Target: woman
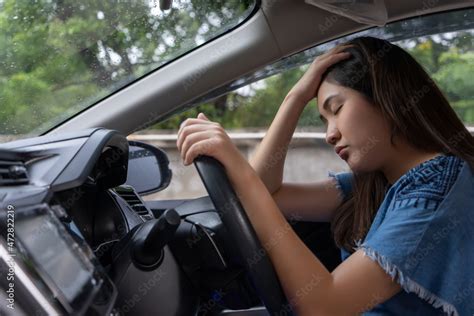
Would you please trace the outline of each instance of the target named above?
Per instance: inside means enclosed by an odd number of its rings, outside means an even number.
[[[180,125],[177,145],[186,166],[198,155],[212,156],[221,162],[261,242],[265,245],[286,225],[286,217],[297,215],[304,220],[330,221],[336,243],[341,249],[343,262],[332,272],[328,271],[291,229],[279,240],[278,246],[266,249],[290,304],[298,315],[345,315],[367,311],[366,315],[433,315],[437,314],[474,315],[474,240],[471,228],[474,223],[474,140],[439,89],[417,62],[402,49],[384,40],[368,37],[360,37],[338,46],[315,59],[307,71],[287,95],[250,164],[242,156],[219,124],[210,121],[201,113],[194,119],[188,119]],[[310,185],[282,184],[282,171],[287,148],[298,119],[306,104],[316,96],[318,101],[318,110],[327,127],[326,140],[347,163],[352,172],[335,174],[330,172],[327,180]],[[298,295],[314,274],[319,281],[306,295]]]

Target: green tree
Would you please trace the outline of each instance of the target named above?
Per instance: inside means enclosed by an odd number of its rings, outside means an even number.
[[[20,134],[39,131],[44,131],[113,92],[237,24],[252,8],[251,2],[234,0],[220,1],[188,0],[173,1],[173,10],[159,11],[158,1],[152,2],[143,1],[51,0],[25,1],[7,0],[0,2],[0,100],[0,132],[6,134]]]

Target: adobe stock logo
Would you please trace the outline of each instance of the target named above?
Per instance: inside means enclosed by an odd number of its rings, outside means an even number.
[[[357,163],[358,162],[367,154],[371,151],[372,147],[373,149],[377,143],[381,141],[374,136],[371,137],[369,137],[368,141],[360,150],[355,152],[352,156],[352,160]]]

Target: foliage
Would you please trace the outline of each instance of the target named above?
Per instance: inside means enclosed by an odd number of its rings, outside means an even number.
[[[43,131],[98,101],[127,84],[234,26],[253,9],[250,1],[228,0],[224,1],[174,0],[172,10],[160,11],[157,1],[145,1],[49,0],[27,1],[6,0],[0,2],[0,103],[0,134],[24,134],[35,130]]]
[[[474,86],[470,77],[474,72],[474,56],[472,32],[459,32],[448,36],[442,34],[401,41],[396,43],[405,49],[421,64],[440,87],[461,119],[467,124],[474,124]],[[176,116],[171,120],[155,125],[154,129],[177,129],[180,122],[189,117],[196,117],[201,110],[212,120],[217,121],[227,128],[265,128],[270,125],[280,105],[287,93],[303,74],[307,66],[298,68],[289,69],[283,72],[248,86],[251,91],[250,96],[241,96],[239,91],[232,92],[223,97],[219,98],[219,103],[226,103],[227,110],[223,113],[214,111],[213,103],[206,103]],[[323,124],[318,118],[316,101],[312,101],[305,109],[300,118],[298,125],[299,129],[310,127],[320,128]]]
[[[158,1],[107,1],[87,0],[78,2],[70,0],[52,0],[24,1],[6,0],[0,2],[0,48],[0,134],[18,134],[42,132],[116,91],[122,87],[232,27],[248,14],[253,2],[233,0],[221,1],[187,0],[173,1],[173,10],[161,11],[158,7]],[[441,88],[462,120],[467,124],[474,124],[474,88],[470,76],[474,71],[473,31],[457,31],[421,37],[396,42],[411,53],[425,68]],[[186,117],[196,117],[199,112],[203,112],[212,120],[219,121],[225,128],[264,128],[268,127],[287,93],[303,74],[307,66],[288,68],[281,73],[253,83],[243,88],[211,100],[154,125],[153,129],[176,129]],[[312,101],[305,109],[299,121],[299,128],[319,128],[323,125],[318,119],[316,101]],[[396,24],[386,29],[395,37],[399,34],[404,34],[419,21],[413,21],[414,25]],[[436,20],[427,21],[425,27],[436,29]]]

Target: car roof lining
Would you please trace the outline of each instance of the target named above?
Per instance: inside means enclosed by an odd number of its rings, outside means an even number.
[[[321,31],[321,25],[332,13],[301,1],[287,0],[263,0],[260,9],[247,21],[235,29],[161,68],[115,93],[97,104],[83,111],[66,122],[47,133],[49,134],[95,127],[103,127],[117,130],[127,135],[145,128],[160,119],[182,110],[194,100],[216,89],[258,69],[295,53],[316,45],[370,27],[341,16],[328,30]],[[474,1],[453,0],[449,4],[432,1],[432,7],[427,7],[427,2],[418,3],[410,0],[385,0],[389,23],[422,14],[429,14],[441,11],[474,6]]]

